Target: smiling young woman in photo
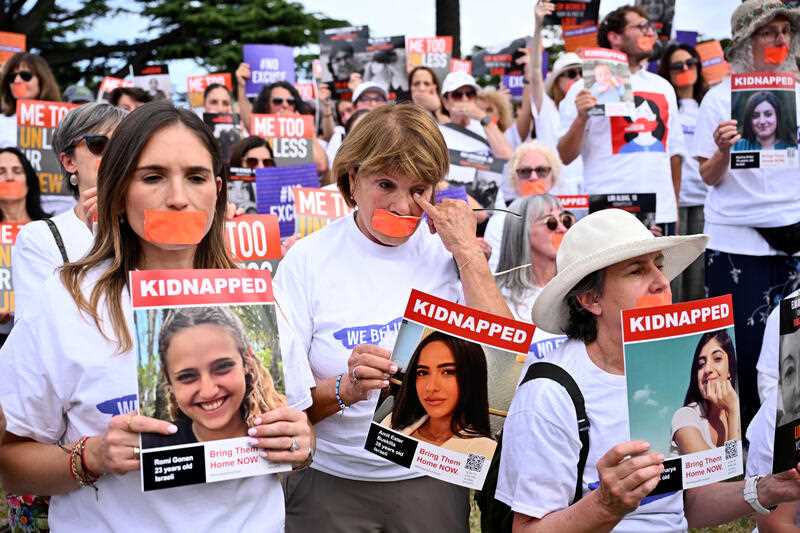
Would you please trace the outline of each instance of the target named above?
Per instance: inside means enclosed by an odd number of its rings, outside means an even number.
[[[784,149],[793,147],[797,144],[793,139],[793,134],[787,124],[782,121],[781,105],[774,93],[764,91],[759,91],[750,96],[746,102],[744,112],[742,138],[734,144],[733,151]]]

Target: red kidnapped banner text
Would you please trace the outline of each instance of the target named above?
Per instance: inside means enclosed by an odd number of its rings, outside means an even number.
[[[623,331],[623,342],[629,342],[674,337],[729,327],[734,324],[732,298],[730,294],[697,301],[645,308],[637,308],[622,311]]]
[[[131,289],[134,308],[173,307],[229,304],[274,303],[270,274],[267,270],[229,269],[189,269],[187,270],[156,270],[131,272]]]

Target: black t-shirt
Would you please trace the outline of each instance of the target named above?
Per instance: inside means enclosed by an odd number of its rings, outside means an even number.
[[[144,449],[185,444],[197,443],[198,441],[192,430],[192,420],[182,416],[173,422],[178,428],[177,433],[170,435],[166,435],[155,433],[142,433],[142,445]]]

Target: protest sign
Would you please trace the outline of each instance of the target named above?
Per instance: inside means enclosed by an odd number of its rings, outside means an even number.
[[[241,209],[247,214],[253,214],[257,213],[255,174],[255,170],[250,168],[234,167],[230,167],[227,184],[228,197],[228,201],[234,204],[237,209]]]
[[[730,165],[732,169],[751,168],[796,168],[798,164],[797,151],[797,127],[795,81],[794,75],[790,72],[749,72],[731,74],[731,117],[737,121],[737,129],[742,138],[734,144],[731,150]]]
[[[363,74],[363,65],[357,56],[357,52],[363,52],[369,36],[369,28],[365,26],[336,28],[325,30],[320,33],[320,64],[322,68],[321,81],[332,83],[332,92],[339,99],[349,100],[351,96],[351,91],[348,85],[351,74],[356,73]]]
[[[650,442],[650,452],[662,453],[665,458],[661,480],[650,496],[698,487],[743,474],[743,462],[736,375],[736,356],[734,346],[734,321],[731,294],[687,303],[636,308],[622,311],[622,321],[630,432],[630,439]],[[721,432],[710,432],[711,425],[726,428]],[[721,419],[708,420],[713,415]]]
[[[546,15],[543,21],[543,25],[548,26],[556,25],[567,26],[575,26],[589,22],[596,23],[599,19],[599,10],[600,0],[574,0],[566,2],[555,2],[555,8],[552,14]]]
[[[293,47],[278,45],[244,44],[243,49],[243,58],[245,63],[249,64],[251,72],[250,78],[246,81],[246,97],[256,97],[264,86],[277,81],[285,81],[291,84],[295,82],[295,64]]]
[[[298,187],[319,187],[319,179],[314,164],[308,164],[277,168],[262,168],[256,170],[256,180],[257,208],[259,213],[277,215],[279,220],[281,239],[291,236],[295,230],[294,213],[294,197],[293,188]]]
[[[98,90],[97,101],[100,102],[104,100],[106,101],[110,101],[111,93],[115,89],[119,87],[133,87],[133,80],[106,76],[103,78]]]
[[[621,209],[629,212],[634,215],[648,228],[655,224],[656,204],[656,193],[616,193],[612,194],[599,194],[589,195],[589,213],[593,213],[601,210],[612,208]]]
[[[353,213],[354,209],[348,206],[340,192],[336,190],[297,187],[293,189],[294,195],[294,203],[295,235],[305,236],[325,226],[330,222]]]
[[[228,113],[204,113],[203,118],[204,122],[211,130],[214,136],[219,142],[223,161],[229,161],[233,146],[242,139],[243,134],[240,125],[240,118],[238,114]]]
[[[523,93],[525,84],[523,75],[503,75],[501,79],[501,85],[509,91],[513,101],[517,102],[521,100]]]
[[[800,368],[800,291],[795,291],[780,302],[779,321],[778,392],[776,409],[773,463],[773,472],[778,473],[793,469],[800,461],[800,400],[798,395],[800,380],[798,372]]]
[[[289,471],[292,465],[271,463],[258,455],[259,449],[249,445],[247,431],[257,417],[285,404],[284,379],[270,273],[265,270],[140,270],[129,273],[133,307],[138,383],[138,403],[141,414],[171,422],[179,428],[176,434],[142,433],[140,437],[141,489],[147,491]],[[185,379],[183,375],[220,364],[220,357],[229,370],[225,378],[231,393],[225,398],[199,403],[196,398],[197,380]],[[231,433],[242,435],[230,438]]]
[[[497,444],[496,439],[507,413],[535,328],[532,324],[519,322],[457,304],[416,290],[412,290],[394,346],[392,358],[399,370],[390,377],[390,386],[381,393],[365,445],[365,449],[396,464],[441,480],[477,490],[482,488]],[[435,439],[429,428],[434,419],[438,423],[449,418],[451,434]],[[463,406],[460,419],[452,420],[457,405]]]
[[[301,97],[305,101],[311,101],[316,100],[317,96],[317,87],[315,83],[311,82],[296,82],[294,85]]]
[[[676,33],[676,40],[678,43],[685,44],[695,47],[697,44],[698,32],[694,31],[685,31],[677,30]]]
[[[463,72],[471,75],[472,71],[472,62],[469,60],[465,60],[453,58],[450,63],[450,72]]]
[[[276,166],[287,166],[311,163],[313,159],[314,117],[310,115],[299,115],[255,114],[251,116],[250,133],[268,140],[272,149],[272,154]]]
[[[17,100],[17,147],[24,152],[37,174],[39,180],[41,195],[73,196],[67,182],[62,174],[58,156],[52,148],[52,137],[55,129],[66,114],[78,105],[68,103],[32,100]]]
[[[589,195],[557,195],[558,199],[561,201],[563,210],[572,213],[578,221],[589,213]]]
[[[148,65],[135,70],[133,79],[134,86],[141,88],[150,94],[155,99],[171,99],[172,87],[169,75],[168,65],[164,64],[158,64],[156,65]]]
[[[466,151],[454,150],[450,149],[448,152],[450,164],[456,166],[473,168],[478,170],[498,173],[502,173],[505,166],[508,161],[504,159],[496,158],[486,154]]]
[[[369,37],[365,44],[358,46],[364,51],[358,53],[358,60],[363,66],[363,81],[376,83],[386,88],[390,100],[396,100],[398,96],[405,94],[409,89],[406,62],[405,36],[394,36],[390,37]]]
[[[406,39],[407,64],[406,69],[409,72],[418,66],[424,66],[432,69],[441,83],[450,70],[450,61],[452,57],[453,40],[451,36],[437,36],[435,37],[419,37]]]
[[[699,43],[696,46],[696,50],[701,60],[701,72],[704,79],[709,86],[717,84],[730,73],[730,66],[725,59],[722,47],[719,41],[713,40]]]
[[[199,108],[203,107],[204,93],[207,87],[214,84],[223,85],[231,94],[233,90],[232,77],[230,73],[212,73],[214,74],[193,75],[187,77],[187,97],[191,108]]]
[[[512,40],[509,44],[497,47],[489,48],[478,52],[472,55],[472,75],[477,78],[485,76],[523,75],[523,66],[516,62],[525,54],[520,50],[526,48],[527,44],[527,38],[523,37]]]
[[[224,233],[226,244],[232,260],[242,268],[257,270],[265,269],[274,273],[282,256],[279,224],[277,216],[271,215],[248,214],[235,217],[231,220],[226,220]]]
[[[0,226],[0,320],[7,320],[9,315],[13,314],[15,310],[11,271],[12,265],[12,249],[22,224],[1,223]]]
[[[602,48],[587,48],[582,50],[580,56],[583,61],[582,72],[585,87],[597,100],[597,105],[588,111],[590,115],[599,116],[624,116],[632,114],[634,101],[630,78],[630,71],[626,54],[618,51]]]
[[[562,36],[564,43],[564,49],[568,52],[578,52],[585,48],[593,48],[598,46],[598,27],[596,21],[589,21],[576,25],[562,25]]]
[[[0,67],[11,57],[15,54],[26,50],[26,34],[8,32],[0,32]]]

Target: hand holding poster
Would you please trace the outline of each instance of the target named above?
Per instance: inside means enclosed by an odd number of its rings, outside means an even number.
[[[270,275],[267,271],[241,270],[153,270],[131,272],[130,283],[133,303],[139,390],[138,404],[143,415],[172,422],[179,430],[173,434],[142,433],[140,438],[142,490],[146,491],[260,475],[290,470],[291,465],[271,463],[259,455],[259,449],[249,444],[247,432],[259,416],[286,403],[282,362],[280,356],[275,308]],[[200,401],[196,376],[210,373],[228,393],[222,397]],[[222,376],[214,371],[223,364],[229,370]]]
[[[311,163],[313,159],[314,118],[312,115],[301,115],[255,114],[251,116],[250,133],[268,140],[272,148],[273,159],[277,167]]]
[[[305,236],[325,226],[330,222],[353,213],[354,209],[348,206],[340,192],[336,190],[296,187],[294,191],[294,201],[295,235]]]
[[[390,379],[391,386],[381,394],[364,448],[399,465],[441,480],[478,490],[482,488],[496,445],[496,438],[508,410],[534,331],[534,326],[459,305],[416,290],[412,290],[392,356],[399,369]]]
[[[597,99],[597,105],[589,111],[589,115],[604,116],[620,116],[631,115],[633,111],[633,99],[627,55],[618,51],[601,48],[586,48],[580,54],[583,61],[582,71],[585,88]]]
[[[277,81],[295,82],[295,64],[293,47],[278,45],[244,44],[243,49],[243,58],[245,63],[249,64],[251,74],[246,83],[246,97],[256,97],[264,86]]]
[[[276,215],[279,221],[281,239],[291,236],[295,230],[294,213],[294,197],[293,188],[298,187],[319,187],[319,180],[315,165],[309,164],[278,168],[264,168],[256,170],[257,208],[259,213]]]
[[[435,73],[440,83],[450,70],[449,68],[452,55],[453,40],[451,36],[438,36],[436,37],[429,37],[407,38],[406,41],[407,63],[407,71],[409,72],[418,66],[425,66],[432,69]]]
[[[230,73],[214,73],[212,74],[196,75],[187,77],[187,93],[190,107],[195,108],[199,108],[203,107],[204,94],[207,87],[216,84],[224,86],[230,93],[233,89],[232,81],[232,77]]]
[[[641,440],[651,443],[650,451],[663,454],[665,458],[661,480],[651,495],[694,488],[741,475],[743,468],[739,403],[735,373],[734,322],[731,295],[726,295],[692,302],[622,310],[622,324],[631,440]]]
[[[737,126],[741,139],[735,143],[731,150],[731,168],[754,168],[797,167],[797,113],[794,75],[789,72],[750,72],[731,74],[731,117],[737,121]]]
[[[795,291],[780,302],[779,318],[780,328],[778,382],[779,391],[776,417],[773,462],[773,473],[779,473],[794,468],[800,461],[800,402],[798,395],[800,388],[800,329],[800,292]]]

